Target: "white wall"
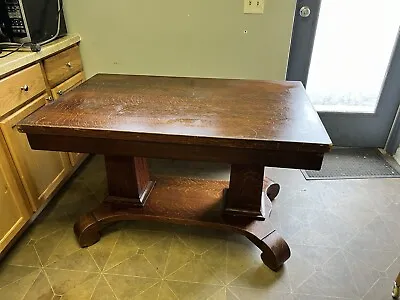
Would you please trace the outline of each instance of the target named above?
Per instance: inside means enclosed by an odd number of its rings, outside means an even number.
[[[243,15],[243,0],[113,0],[64,0],[64,7],[69,32],[80,33],[82,37],[81,50],[87,78],[99,72],[139,74],[241,78],[260,79],[284,79],[285,75],[290,43],[292,24],[296,0],[265,0],[265,13],[261,15]]]

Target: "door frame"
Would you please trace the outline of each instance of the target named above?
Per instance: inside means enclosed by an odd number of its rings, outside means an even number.
[[[395,83],[397,78],[400,78],[400,30],[399,30],[396,43],[392,53],[389,66],[385,77],[376,111],[373,113],[352,113],[330,112],[319,112],[322,121],[327,128],[332,140],[340,140],[344,141],[343,146],[382,147],[390,154],[394,154],[400,143],[400,85]],[[319,12],[322,0],[297,0],[296,8],[292,32],[292,37],[287,70],[286,80],[293,80],[300,81],[306,86],[310,63],[318,21]],[[304,6],[309,6],[312,12],[308,18],[302,18],[299,14],[299,9]],[[356,135],[349,133],[348,128],[352,128],[356,131],[370,133],[378,133],[374,135],[366,134]]]

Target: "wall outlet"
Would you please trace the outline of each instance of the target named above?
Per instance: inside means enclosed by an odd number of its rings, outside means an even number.
[[[263,14],[264,12],[264,0],[244,0],[244,13],[247,14]]]

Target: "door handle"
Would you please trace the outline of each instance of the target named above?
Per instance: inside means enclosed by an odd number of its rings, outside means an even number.
[[[307,6],[304,6],[300,8],[299,12],[300,16],[304,18],[308,18],[309,17],[311,13],[311,9]]]

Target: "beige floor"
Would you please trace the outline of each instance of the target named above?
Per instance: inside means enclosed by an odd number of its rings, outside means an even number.
[[[366,299],[370,300],[391,299],[390,295],[392,282],[400,270],[400,179],[347,180],[343,181],[305,181],[299,171],[270,169],[267,174],[282,185],[282,191],[275,201],[271,219],[292,248],[292,256],[280,272],[274,273],[261,263],[259,250],[243,237],[204,229],[139,222],[132,222],[117,224],[105,230],[100,242],[86,249],[79,249],[73,234],[72,224],[78,216],[101,201],[105,192],[105,177],[102,157],[93,158],[53,201],[44,213],[23,237],[0,265],[0,299],[160,299],[212,299],[216,300],[259,299],[311,300],[344,299]],[[218,178],[225,178],[229,175],[225,166],[157,162],[152,164],[155,172],[170,172],[173,167],[177,173]]]

